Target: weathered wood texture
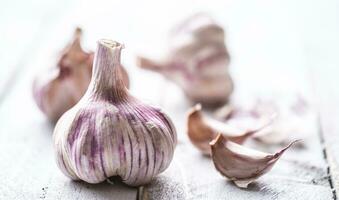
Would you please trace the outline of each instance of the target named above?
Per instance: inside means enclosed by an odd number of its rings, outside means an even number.
[[[311,37],[307,38],[309,42],[308,56],[313,55],[312,59],[310,59],[308,63],[311,67],[311,78],[313,85],[316,98],[315,98],[317,107],[319,112],[319,116],[321,136],[321,140],[324,150],[323,154],[328,166],[328,171],[330,175],[330,182],[334,197],[338,200],[339,190],[339,127],[338,123],[339,117],[339,108],[338,104],[339,100],[338,79],[339,75],[338,61],[339,43],[338,35],[339,33],[339,26],[333,26],[333,24],[339,24],[339,2],[336,7],[328,7],[328,12],[326,15],[330,17],[328,21],[315,21],[315,25],[321,25],[322,29]],[[318,40],[314,40],[313,38],[318,38]],[[324,35],[327,37],[320,37]]]
[[[326,19],[315,18],[312,22],[308,21],[305,24],[308,28],[313,27],[318,27],[317,29],[305,35],[304,40],[307,43],[305,55],[307,59],[306,64],[311,68],[310,76],[315,96],[315,104],[319,113],[320,131],[321,142],[323,147],[323,154],[327,164],[327,170],[330,176],[329,178],[334,199],[338,199],[339,191],[339,127],[338,123],[339,117],[339,106],[338,108],[339,96],[338,83],[339,71],[338,64],[339,40],[338,36],[339,32],[339,2],[330,0],[328,4],[323,4],[319,3],[315,5],[313,9],[304,14],[306,18],[314,15],[314,12],[321,12]]]
[[[18,55],[19,62],[15,62],[19,73],[14,73],[6,68],[0,68],[1,77],[5,77],[6,84],[0,83],[0,93],[6,91],[0,102],[0,199],[137,199],[236,199],[330,199],[334,197],[332,190],[338,183],[336,176],[338,164],[338,149],[335,145],[338,138],[335,134],[338,130],[329,119],[333,110],[327,103],[330,96],[322,98],[321,121],[324,138],[323,142],[316,123],[310,123],[310,127],[314,130],[304,142],[304,148],[294,148],[287,152],[269,174],[265,175],[247,189],[239,189],[218,174],[209,158],[203,156],[191,145],[186,136],[185,123],[186,111],[190,106],[178,88],[158,75],[135,68],[134,54],[139,53],[157,55],[164,49],[167,29],[181,18],[197,11],[203,10],[213,13],[220,23],[226,27],[228,44],[232,57],[231,71],[236,81],[236,99],[252,98],[252,94],[278,94],[283,96],[300,91],[312,101],[312,90],[309,79],[309,65],[313,65],[318,73],[322,72],[320,67],[323,56],[317,59],[318,63],[311,62],[312,58],[320,53],[316,46],[325,44],[314,43],[314,37],[323,37],[330,29],[314,32],[313,21],[320,25],[323,20],[328,20],[325,27],[336,24],[332,15],[336,2],[329,0],[325,6],[323,1],[315,1],[312,5],[307,1],[266,1],[258,3],[245,1],[198,2],[192,1],[180,1],[181,6],[176,2],[166,2],[150,1],[147,7],[143,1],[116,1],[88,2],[80,4],[70,4],[64,12],[60,5],[60,13],[46,14],[41,26],[36,28],[36,36],[26,37],[31,41],[33,50],[30,45],[25,45],[22,55]],[[173,118],[178,131],[179,140],[174,159],[169,169],[150,184],[137,190],[120,184],[112,185],[105,183],[94,185],[71,181],[62,175],[55,165],[51,137],[53,127],[46,120],[36,107],[31,97],[31,87],[32,79],[37,69],[47,67],[50,62],[49,55],[62,46],[76,25],[81,25],[85,32],[85,46],[93,49],[98,38],[112,38],[124,42],[126,46],[123,55],[123,62],[131,76],[132,92],[135,96],[165,108]],[[255,143],[249,143],[254,147],[271,152],[277,150],[279,146],[263,147]],[[321,91],[333,82],[322,82],[317,91]],[[51,22],[46,18],[63,15]],[[328,156],[324,158],[323,149],[324,145]],[[331,174],[326,170],[330,162]],[[314,15],[315,10],[322,15]],[[329,175],[333,182],[331,187]],[[11,90],[5,90],[9,85]]]

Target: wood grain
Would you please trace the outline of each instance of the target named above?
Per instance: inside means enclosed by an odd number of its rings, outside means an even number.
[[[338,2],[334,1],[328,1],[327,4],[316,4],[317,9],[314,8],[309,10],[309,12],[304,14],[308,17],[313,15],[315,11],[323,13],[323,17],[327,20],[323,20],[316,18],[311,22],[305,23],[305,26],[310,27],[321,27],[305,35],[304,40],[307,44],[305,55],[308,58],[306,62],[310,69],[310,81],[313,87],[315,104],[319,113],[320,132],[320,136],[323,149],[323,154],[327,164],[327,170],[331,187],[333,194],[333,199],[338,199],[339,191],[339,150],[338,146],[339,142],[339,128],[338,124],[339,114],[339,108],[337,104],[339,100],[338,81],[338,76],[339,72],[338,67],[339,37],[338,39],[339,29],[338,23],[339,21],[339,11]]]
[[[338,146],[339,142],[339,128],[338,124],[339,114],[339,109],[337,103],[339,100],[339,93],[336,85],[337,79],[337,75],[339,72],[335,68],[331,68],[330,65],[326,65],[325,70],[314,69],[313,74],[313,82],[316,95],[316,98],[319,114],[320,131],[321,141],[323,148],[323,155],[326,160],[328,166],[327,169],[329,176],[330,185],[333,191],[334,200],[338,198],[339,190],[339,150]],[[322,73],[321,77],[316,75]]]

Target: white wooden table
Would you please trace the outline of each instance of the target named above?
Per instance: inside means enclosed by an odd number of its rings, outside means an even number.
[[[1,3],[0,12],[0,185],[0,199],[214,199],[337,199],[339,194],[339,112],[338,67],[339,3],[334,0],[321,1],[291,0],[271,1],[267,0],[253,1],[238,0],[198,2],[193,0],[189,1],[168,2],[152,1],[55,1],[44,1],[24,2],[16,0]],[[31,93],[31,83],[36,71],[51,64],[53,54],[65,44],[77,24],[84,28],[86,48],[94,49],[98,38],[109,38],[123,42],[126,46],[122,59],[131,77],[132,93],[139,98],[162,107],[169,112],[178,130],[179,141],[172,164],[167,170],[150,184],[139,188],[133,188],[117,183],[113,185],[106,183],[95,185],[70,181],[57,169],[54,159],[51,139],[53,127],[38,110],[33,101]],[[179,89],[157,74],[140,70],[135,65],[135,55],[141,53],[151,56],[158,56],[166,46],[166,33],[175,22],[198,11],[205,11],[212,14],[226,29],[228,46],[232,57],[231,70],[236,83],[235,97],[242,99],[251,98],[251,94],[273,93],[284,96],[296,92],[300,92],[307,97],[316,111],[318,119],[312,126],[314,131],[306,141],[304,149],[294,148],[287,152],[269,174],[265,175],[247,189],[239,189],[216,172],[210,159],[202,156],[188,141],[185,128],[185,112],[190,106]],[[272,152],[279,147],[265,148],[257,146],[263,150]]]

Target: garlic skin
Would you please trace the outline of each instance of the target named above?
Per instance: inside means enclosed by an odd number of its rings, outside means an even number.
[[[249,184],[257,179],[261,176],[270,171],[274,165],[286,150],[292,146],[297,140],[291,143],[287,146],[281,150],[274,154],[270,154],[254,150],[240,145],[230,141],[220,134],[210,143],[212,155],[212,159],[214,164],[216,168],[221,174],[234,182],[238,187],[243,188],[247,188],[248,184]]]
[[[226,123],[239,128],[255,127],[258,122],[263,118],[273,114],[276,115],[275,119],[270,126],[264,128],[257,134],[255,134],[254,138],[259,141],[266,144],[281,145],[286,145],[295,140],[300,138],[306,140],[309,135],[316,129],[312,124],[316,124],[316,115],[307,105],[306,100],[300,96],[294,95],[289,96],[281,97],[274,99],[266,98],[264,99],[260,98],[247,105],[228,105],[219,109],[215,112],[215,116]],[[303,145],[300,142],[298,146]]]
[[[208,117],[203,115],[201,111],[201,105],[197,104],[188,112],[187,123],[187,130],[188,136],[193,145],[197,147],[204,155],[210,155],[210,147],[209,143],[220,133],[226,138],[231,141],[241,144],[247,139],[259,131],[271,124],[271,120],[267,121],[263,123],[258,123],[260,125],[253,129],[243,130],[214,119]]]
[[[130,95],[122,79],[120,59],[121,51],[123,47],[120,43],[109,40],[99,40],[94,62],[91,82],[86,93],[79,102],[59,119],[54,131],[54,145],[58,166],[64,174],[74,180],[82,180],[89,183],[99,183],[113,176],[120,176],[123,182],[131,186],[136,186],[148,183],[156,176],[167,168],[171,162],[177,141],[176,130],[168,116],[159,109],[145,104]]]
[[[221,105],[228,101],[229,97],[233,90],[233,83],[228,69],[230,58],[225,42],[224,30],[208,16],[203,14],[199,14],[191,17],[173,29],[170,36],[170,44],[169,51],[165,59],[159,60],[150,59],[143,57],[138,57],[138,65],[142,68],[154,71],[160,73],[183,89],[187,97],[193,102],[200,103],[205,106],[213,107]]]
[[[33,97],[40,110],[47,116],[50,121],[55,122],[60,118],[62,114],[68,110],[79,101],[86,91],[91,79],[93,60],[93,52],[85,52],[81,46],[82,31],[80,28],[76,28],[74,35],[71,41],[61,52],[61,54],[55,67],[49,69],[36,77],[33,83]],[[122,71],[125,83],[129,87],[129,78],[124,68]]]

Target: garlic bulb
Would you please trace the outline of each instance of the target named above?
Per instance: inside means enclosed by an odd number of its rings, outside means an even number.
[[[201,111],[201,106],[202,105],[198,104],[192,108],[188,113],[187,122],[187,130],[188,136],[193,145],[195,145],[203,154],[208,155],[210,154],[210,147],[209,143],[220,133],[229,140],[240,144],[244,142],[248,138],[257,132],[268,126],[272,120],[266,120],[263,122],[258,123],[257,127],[252,129],[245,130],[234,127],[222,122],[208,117],[203,115]]]
[[[146,105],[130,95],[122,79],[120,59],[121,51],[123,47],[120,43],[109,40],[99,40],[94,61],[92,79],[87,91],[80,101],[60,118],[56,125],[54,132],[54,144],[58,166],[64,174],[74,180],[81,180],[91,183],[99,183],[113,176],[120,176],[123,182],[132,186],[136,186],[150,182],[152,178],[166,169],[171,162],[177,141],[176,130],[168,116],[159,109]]]
[[[210,143],[211,147],[212,156],[213,162],[216,168],[221,174],[234,182],[238,187],[245,188],[252,182],[264,174],[271,170],[271,169],[276,162],[288,148],[297,141],[292,142],[287,146],[281,150],[274,154],[270,154],[254,150],[240,145],[232,142],[228,140],[223,136],[220,133],[215,140]]]
[[[224,30],[208,16],[200,14],[191,17],[174,29],[170,37],[170,41],[171,45],[167,57],[161,60],[155,60],[142,57],[138,57],[138,65],[142,68],[154,71],[162,74],[166,77],[174,82],[183,89],[188,98],[195,102],[200,103],[206,106],[216,106],[224,104],[228,99],[233,90],[233,83],[228,68],[230,58],[225,43]]]
[[[82,30],[78,27],[75,31],[72,41],[62,51],[56,66],[41,74],[34,80],[33,87],[33,94],[35,101],[40,109],[52,122],[56,122],[61,116],[65,112],[77,103],[84,94],[89,84],[91,77],[93,61],[93,52],[86,52],[82,49],[81,44]],[[123,69],[122,71],[125,83],[128,87],[129,83],[127,72]]]

